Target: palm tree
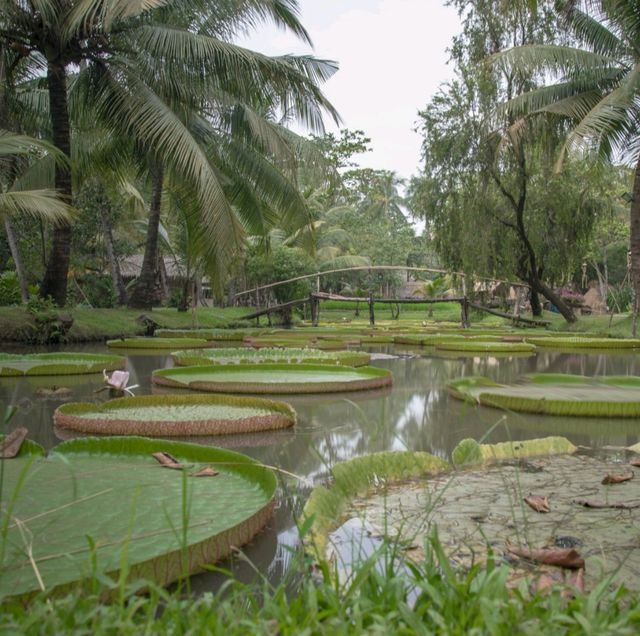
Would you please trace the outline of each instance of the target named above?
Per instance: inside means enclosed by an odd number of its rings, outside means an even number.
[[[528,92],[506,103],[504,107],[516,115],[543,115],[567,119],[571,127],[564,143],[558,165],[569,150],[596,148],[607,159],[623,159],[636,164],[630,218],[631,275],[634,293],[633,320],[633,333],[636,334],[638,312],[640,308],[640,61],[640,23],[638,2],[627,0],[564,0],[558,5],[569,31],[578,42],[579,46],[537,45],[517,47],[493,56],[494,63],[541,73],[556,78],[556,82]]]
[[[0,219],[4,226],[20,287],[22,301],[27,303],[28,297],[27,280],[11,219],[15,215],[28,215],[41,220],[57,223],[68,221],[71,211],[68,205],[60,199],[55,191],[45,188],[27,189],[29,168],[37,161],[48,155],[60,161],[64,161],[64,157],[48,144],[39,140],[0,129]]]
[[[223,262],[236,243],[238,225],[214,169],[184,121],[192,107],[201,107],[204,91],[218,90],[218,101],[237,102],[239,97],[263,93],[277,95],[284,106],[292,108],[310,125],[320,127],[322,109],[337,115],[315,85],[336,69],[313,58],[268,58],[229,43],[228,34],[267,18],[305,39],[309,38],[297,18],[296,0],[109,0],[0,0],[0,45],[10,56],[9,65],[26,65],[34,76],[46,71],[51,140],[65,156],[72,157],[71,109],[91,108],[95,117],[110,129],[125,134],[146,150],[155,166],[153,174],[157,198],[165,172],[172,172],[191,184],[208,215],[204,219],[210,241]],[[72,228],[68,222],[55,227],[51,252],[41,290],[43,296],[50,295],[60,306],[65,303]],[[54,184],[62,199],[71,203],[73,192],[71,164],[57,164]],[[200,91],[194,100],[189,93],[197,87]]]

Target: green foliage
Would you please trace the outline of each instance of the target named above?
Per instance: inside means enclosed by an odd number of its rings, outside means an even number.
[[[24,536],[21,524],[8,522],[8,534],[3,536],[1,565],[0,598],[27,598],[44,585],[49,593],[60,592],[83,580],[91,590],[105,576],[143,578],[165,584],[194,572],[229,552],[231,544],[246,542],[268,519],[276,485],[275,474],[240,453],[196,445],[128,437],[111,439],[86,438],[60,444],[48,457],[14,459],[4,465],[4,488],[13,495],[11,519],[29,519],[29,552],[37,566],[24,559]],[[157,452],[168,452],[189,467],[184,470],[162,470],[151,454]],[[214,465],[219,473],[214,479],[191,477],[202,466]]]
[[[609,287],[606,302],[609,309],[617,313],[623,313],[629,311],[632,301],[633,293],[631,287],[625,284],[620,284]]]
[[[522,585],[514,590],[507,585],[508,567],[490,559],[484,568],[476,564],[468,571],[452,568],[437,538],[432,536],[427,546],[425,563],[399,566],[397,547],[386,544],[371,558],[356,565],[353,577],[349,582],[340,584],[332,566],[323,560],[312,577],[308,562],[294,558],[289,577],[276,587],[264,579],[248,584],[231,579],[217,592],[185,597],[182,591],[169,592],[152,585],[147,596],[136,595],[132,585],[118,602],[108,605],[100,602],[99,592],[85,596],[71,595],[50,601],[39,598],[28,607],[12,605],[0,614],[0,631],[30,636],[76,633],[134,635],[144,633],[165,636],[198,632],[219,636],[252,634],[267,636],[276,632],[288,636],[295,634],[479,634],[544,634],[575,636],[586,633],[630,635],[636,633],[640,625],[640,603],[636,594],[624,589],[611,590],[604,584],[588,594],[573,596],[565,586],[557,585],[547,593],[528,593]]]
[[[298,248],[292,248],[282,245],[278,245],[269,252],[263,253],[255,251],[248,260],[246,269],[249,283],[257,286],[312,273],[316,271],[312,258]],[[273,288],[273,293],[277,302],[282,303],[297,299],[308,297],[311,290],[311,280],[302,280]]]
[[[483,464],[484,458],[480,444],[474,439],[467,438],[460,441],[453,451],[451,456],[453,465],[457,467],[462,467],[466,465]]]
[[[0,276],[0,306],[7,306],[20,304],[21,298],[20,288],[16,272],[14,271],[4,271]]]

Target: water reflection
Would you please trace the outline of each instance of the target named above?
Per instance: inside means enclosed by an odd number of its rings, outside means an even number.
[[[511,382],[527,372],[560,372],[587,375],[640,375],[640,366],[637,354],[571,353],[544,352],[531,356],[498,357],[491,355],[442,356],[425,349],[382,345],[369,347],[373,351],[401,356],[376,359],[374,365],[393,370],[394,386],[386,390],[325,395],[299,395],[286,398],[298,411],[298,424],[295,430],[247,437],[235,436],[224,440],[221,444],[299,476],[300,481],[282,475],[281,501],[269,529],[244,550],[249,559],[271,578],[278,580],[290,560],[290,547],[298,540],[294,520],[306,501],[310,481],[322,480],[334,463],[362,454],[385,450],[414,450],[427,451],[446,458],[461,439],[471,437],[492,442],[550,435],[564,435],[578,445],[593,447],[632,445],[640,439],[637,420],[554,417],[507,413],[495,409],[470,406],[449,397],[444,385],[449,379],[462,376],[484,375],[500,382]],[[52,425],[52,413],[61,400],[37,399],[33,393],[38,386],[62,385],[70,387],[73,401],[95,401],[106,399],[94,393],[103,383],[99,375],[50,378],[9,378],[0,380],[0,401],[18,406],[10,427],[27,426],[32,438],[49,449],[58,442]],[[151,394],[150,374],[155,369],[173,366],[169,355],[153,352],[128,356],[128,365],[132,382],[140,385],[139,394]],[[215,584],[216,576],[209,574],[194,580],[195,587],[207,588]],[[251,565],[240,563],[240,575],[254,571]],[[104,351],[104,347],[95,345],[82,350]],[[205,442],[214,445],[222,441],[212,438]],[[163,393],[176,391],[161,389]]]

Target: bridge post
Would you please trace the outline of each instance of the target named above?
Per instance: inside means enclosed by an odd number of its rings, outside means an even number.
[[[462,328],[470,328],[469,313],[469,303],[468,299],[465,295],[460,302],[461,306],[461,322]]]
[[[318,327],[319,319],[319,308],[320,302],[318,298],[311,294],[309,298],[312,327]]]
[[[369,321],[371,326],[375,326],[374,304],[373,295],[371,289],[369,292],[368,302],[369,312]]]

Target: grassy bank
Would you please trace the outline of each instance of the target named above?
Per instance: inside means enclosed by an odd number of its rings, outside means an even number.
[[[60,314],[69,314],[73,319],[73,324],[68,333],[68,342],[77,342],[103,341],[107,339],[140,335],[144,335],[146,327],[138,320],[141,315],[148,315],[163,328],[180,328],[184,329],[197,327],[212,328],[238,327],[251,324],[239,320],[239,317],[247,313],[246,308],[199,308],[194,316],[191,312],[180,312],[172,308],[158,308],[150,312],[120,308],[112,309],[86,308],[61,309]],[[0,339],[4,341],[21,342],[26,341],[25,335],[37,328],[34,316],[21,307],[0,307]]]
[[[129,337],[145,334],[145,328],[138,318],[143,314],[148,315],[163,328],[187,329],[196,327],[207,328],[231,328],[256,325],[255,320],[242,322],[241,317],[251,311],[251,308],[242,307],[220,308],[199,308],[195,313],[178,311],[172,308],[156,308],[152,312],[124,309],[98,309],[82,307],[60,310],[73,318],[73,324],[67,336],[67,342],[80,342],[103,341],[110,338]],[[607,315],[581,316],[576,324],[568,325],[559,314],[545,312],[543,318],[551,321],[550,329],[559,331],[592,332],[604,336],[631,337],[631,318],[629,314],[617,314],[612,319]],[[0,307],[0,340],[7,342],[29,342],[29,338],[37,329],[34,316],[22,307]],[[406,321],[459,322],[460,310],[456,304],[444,303],[433,305],[433,317],[428,317],[427,306],[417,305],[403,306],[397,322],[401,324]],[[368,325],[368,310],[365,302],[360,307],[359,316],[355,316],[355,306],[337,307],[337,303],[326,302],[322,304],[320,318],[323,323],[352,324]],[[484,313],[471,312],[472,326],[509,326],[511,321]],[[388,304],[380,304],[375,307],[376,322],[392,320],[391,309]],[[267,326],[267,317],[261,319],[261,324]]]
[[[311,574],[310,563],[300,562],[288,572],[288,580],[275,587],[262,580],[248,586],[230,578],[218,593],[193,598],[188,595],[152,587],[146,596],[135,596],[133,587],[114,587],[115,602],[108,605],[100,602],[98,592],[84,597],[73,595],[51,601],[41,597],[27,607],[5,607],[0,615],[0,634],[52,635],[66,633],[103,635],[166,634],[242,634],[287,635],[310,634],[548,634],[636,634],[640,628],[640,600],[624,590],[609,591],[606,580],[595,590],[585,596],[561,584],[543,593],[530,593],[525,583],[513,590],[507,584],[508,568],[489,563],[487,567],[474,566],[468,573],[453,570],[437,541],[432,538],[425,563],[398,567],[395,548],[387,546],[369,560],[360,564],[347,582],[340,583],[329,565],[325,562]]]

